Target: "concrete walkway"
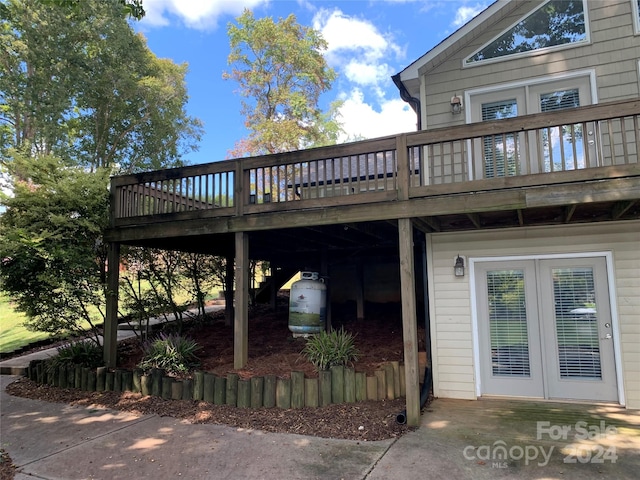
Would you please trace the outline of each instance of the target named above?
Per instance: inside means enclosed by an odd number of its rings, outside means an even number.
[[[152,478],[156,480],[181,478],[198,479],[333,479],[402,480],[447,479],[637,479],[640,471],[640,412],[617,407],[503,400],[462,401],[458,400],[435,400],[423,415],[420,428],[400,438],[374,442],[365,442],[318,438],[300,435],[267,433],[215,425],[190,424],[173,418],[154,415],[139,416],[95,407],[77,407],[12,397],[5,392],[6,385],[18,377],[2,376],[0,380],[0,418],[1,448],[5,449],[18,467],[17,479],[113,479]]]

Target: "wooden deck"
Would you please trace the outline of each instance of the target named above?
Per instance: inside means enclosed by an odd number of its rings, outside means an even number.
[[[640,219],[640,99],[626,101],[484,123],[410,133],[360,142],[275,155],[232,160],[111,178],[111,227],[106,236],[109,247],[109,265],[119,265],[121,243],[223,255],[235,266],[234,366],[241,369],[247,362],[249,259],[269,260],[273,267],[326,269],[343,261],[375,262],[382,258],[392,258],[399,264],[407,401],[407,421],[411,426],[419,423],[419,389],[416,284],[414,246],[424,242],[424,233]],[[116,347],[118,269],[110,269],[105,330],[105,361],[115,367]]]
[[[188,237],[292,229],[292,235],[297,237],[300,228],[311,229],[302,235],[308,237],[320,226],[345,225],[366,232],[359,236],[384,235],[385,222],[411,218],[414,226],[426,232],[599,221],[638,218],[640,193],[639,132],[640,99],[562,111],[405,134],[341,145],[268,156],[236,159],[112,178],[112,227],[106,238],[113,242],[184,246],[189,243]],[[222,240],[219,254],[231,246]]]

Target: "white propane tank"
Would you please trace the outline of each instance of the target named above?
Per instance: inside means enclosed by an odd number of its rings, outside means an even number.
[[[289,328],[295,337],[300,336],[305,336],[322,332],[325,328],[326,318],[326,296],[327,288],[324,282],[320,278],[318,272],[301,272],[301,279],[293,283],[290,292],[289,323]]]

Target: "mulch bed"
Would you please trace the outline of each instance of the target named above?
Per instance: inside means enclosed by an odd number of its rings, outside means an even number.
[[[21,397],[84,407],[113,409],[141,415],[152,414],[177,418],[196,424],[201,423],[219,424],[239,428],[368,442],[398,437],[414,429],[396,422],[397,415],[405,409],[405,399],[337,404],[314,408],[285,409],[275,408],[241,408],[188,400],[170,400],[128,392],[91,392],[40,385],[23,377],[6,387],[9,394]],[[316,369],[300,354],[306,342],[302,339],[294,339],[288,330],[286,307],[274,312],[264,307],[251,310],[249,321],[249,361],[242,370],[233,369],[233,327],[225,324],[223,311],[206,318],[188,322],[183,327],[183,332],[201,344],[199,369],[221,375],[234,372],[244,379],[254,376],[273,375],[285,378],[290,376],[291,371],[302,371],[309,379],[317,375]],[[350,307],[343,311],[333,310],[333,328],[343,327],[355,336],[355,344],[360,352],[358,360],[352,365],[354,369],[370,375],[385,362],[403,360],[403,345],[401,318],[396,306],[378,306],[368,310],[375,313],[363,321],[354,321]],[[132,339],[119,344],[119,368],[134,369],[142,356],[139,339]],[[12,480],[15,469],[8,455],[0,449],[0,480]],[[424,350],[424,330],[418,327],[419,350]]]
[[[215,405],[202,401],[180,400],[170,400],[128,392],[87,392],[74,389],[66,389],[38,384],[25,378],[12,382],[7,388],[8,393],[19,397],[93,408],[105,408],[139,414],[152,414],[177,418],[196,424],[201,423],[220,424],[240,428],[259,430],[267,432],[287,433],[364,441],[382,440],[401,436],[413,428],[396,423],[396,415],[406,408],[404,399],[339,404],[313,408],[288,409],[272,408],[240,408],[223,405]]]

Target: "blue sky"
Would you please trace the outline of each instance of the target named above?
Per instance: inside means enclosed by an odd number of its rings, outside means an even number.
[[[416,115],[399,97],[397,89],[390,78],[436,45],[490,4],[492,0],[352,0],[330,1],[286,0],[143,0],[147,16],[133,26],[145,35],[150,48],[157,56],[188,64],[187,86],[190,98],[187,108],[189,114],[204,121],[205,134],[202,139],[199,151],[189,154],[186,159],[190,163],[205,163],[225,159],[235,142],[246,135],[240,111],[240,96],[235,92],[237,85],[232,81],[222,79],[223,72],[228,69],[227,58],[229,51],[227,27],[246,8],[252,9],[256,18],[269,16],[275,19],[294,14],[300,24],[311,26],[322,33],[329,46],[325,54],[328,62],[339,74],[332,90],[322,97],[323,107],[336,99],[344,100],[340,118],[348,135],[370,138],[415,130]]]

